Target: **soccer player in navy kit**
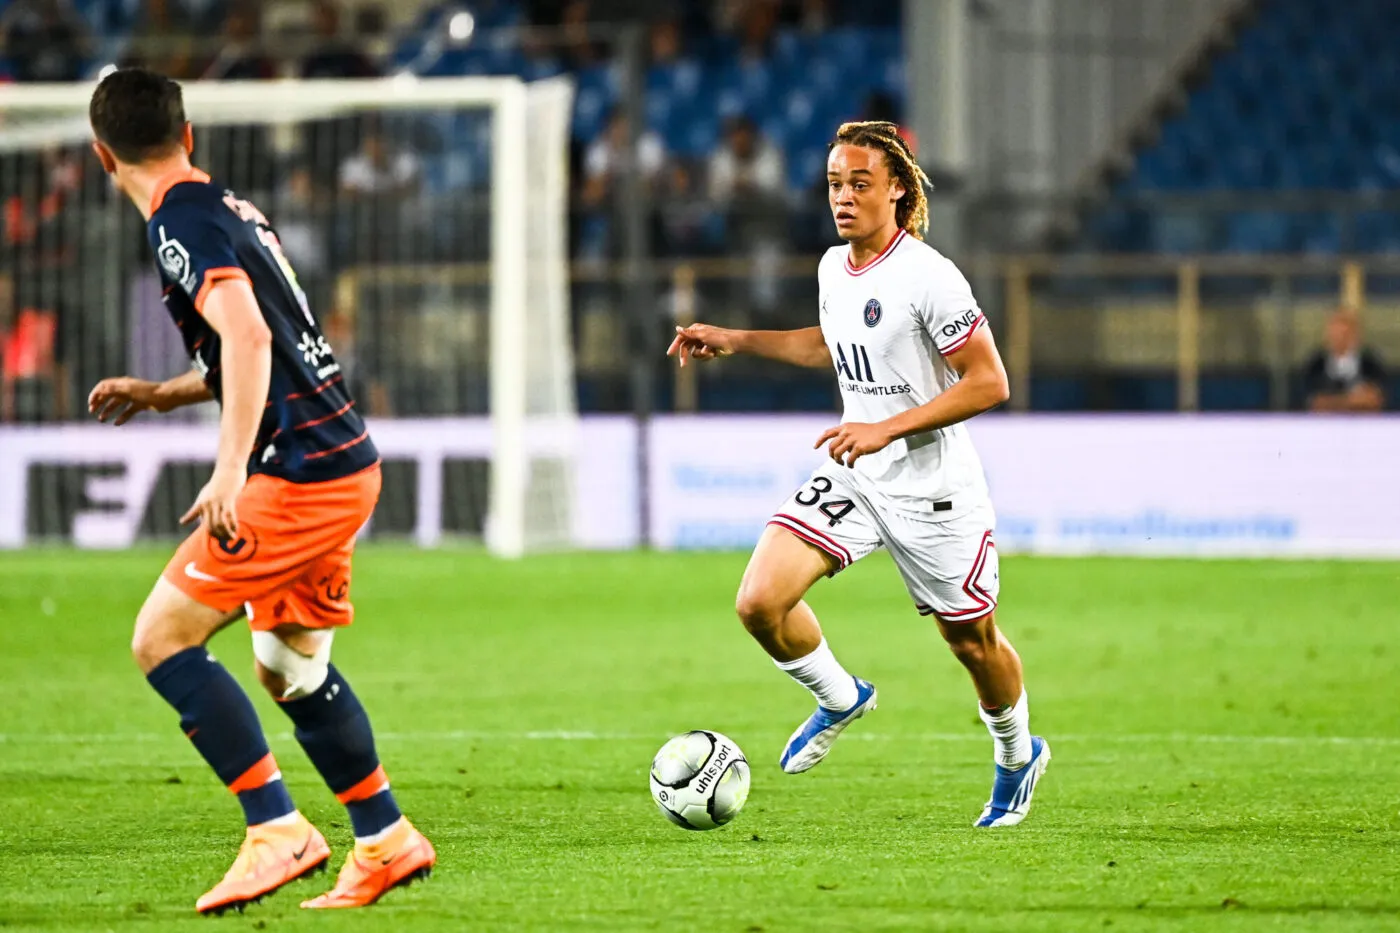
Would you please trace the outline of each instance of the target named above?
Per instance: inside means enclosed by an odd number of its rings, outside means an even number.
[[[147,70],[124,68],[106,77],[89,104],[95,152],[116,185],[142,211],[164,288],[164,301],[192,359],[193,371],[160,384],[126,377],[101,381],[92,391],[88,406],[99,419],[123,424],[141,410],[163,411],[212,399],[222,407],[215,471],[184,518],[202,522],[171,559],[137,616],[132,652],[152,687],[179,712],[182,730],[243,807],[248,828],[240,852],[223,880],[196,902],[200,913],[240,908],[329,861],[326,839],[295,808],[246,693],[204,647],[211,636],[243,615],[251,624],[257,676],[293,722],[296,739],[349,813],[356,841],[332,890],[301,905],[310,908],[367,906],[391,888],[427,874],[437,858],[431,845],[401,814],[378,759],[367,714],[344,677],[329,661],[334,628],[351,623],[350,568],[356,534],[374,510],[381,484],[378,453],[344,383],[343,375],[266,217],[191,165],[192,139],[178,83]]]

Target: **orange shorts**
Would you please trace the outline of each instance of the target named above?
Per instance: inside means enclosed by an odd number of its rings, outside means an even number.
[[[312,629],[349,625],[354,615],[349,597],[351,562],[356,536],[375,508],[381,487],[381,473],[378,464],[347,477],[319,483],[298,484],[260,474],[250,477],[237,502],[238,536],[229,542],[216,539],[200,527],[183,542],[163,572],[164,579],[201,604],[229,613],[244,605],[253,630],[269,630],[284,624],[298,624]]]

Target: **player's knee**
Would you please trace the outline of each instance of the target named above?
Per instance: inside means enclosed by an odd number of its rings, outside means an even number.
[[[324,683],[329,673],[329,660],[334,632],[297,629],[289,632],[255,631],[252,635],[255,669],[259,681],[274,699],[285,700],[296,699],[310,694]]]
[[[143,673],[148,673],[170,657],[194,645],[181,635],[181,627],[147,607],[143,607],[134,626],[131,643],[131,651],[134,660]]]
[[[164,658],[158,640],[151,631],[138,623],[134,629],[130,646],[133,659],[143,673],[148,673],[156,667]]]
[[[741,587],[736,599],[736,612],[747,630],[755,634],[770,631],[779,627],[791,607],[785,605],[772,593],[761,586],[753,586],[746,584]]]

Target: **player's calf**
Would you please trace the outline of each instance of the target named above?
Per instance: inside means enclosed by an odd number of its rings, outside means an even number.
[[[329,661],[332,632],[283,625],[273,632],[254,632],[253,640],[259,678],[294,724],[295,737],[338,800],[347,808],[356,843],[334,891],[305,906],[361,906],[372,902],[393,886],[425,873],[436,860],[431,845],[403,818],[377,754],[368,714],[343,675]]]
[[[235,615],[198,603],[162,578],[139,613],[131,650],[153,689],[180,714],[180,728],[241,805],[248,828],[243,846],[223,880],[196,901],[200,912],[221,912],[258,899],[327,862],[330,853],[319,833],[296,810],[249,699],[229,673],[203,645]]]
[[[237,796],[250,826],[289,816],[296,811],[269,750],[250,700],[230,674],[204,647],[207,640],[230,620],[233,614],[200,604],[161,578],[138,615],[132,650],[153,689],[180,714],[181,729],[222,781]]]
[[[994,614],[990,613],[972,621],[950,622],[939,618],[940,631],[953,654],[969,673],[983,707],[994,709],[1014,705],[1022,693],[1022,666],[1018,655],[996,626]]]

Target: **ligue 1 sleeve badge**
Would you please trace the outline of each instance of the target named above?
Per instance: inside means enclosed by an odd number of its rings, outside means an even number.
[[[869,327],[874,327],[879,323],[882,317],[882,308],[878,300],[872,298],[867,303],[864,310],[864,318],[865,324]]]

